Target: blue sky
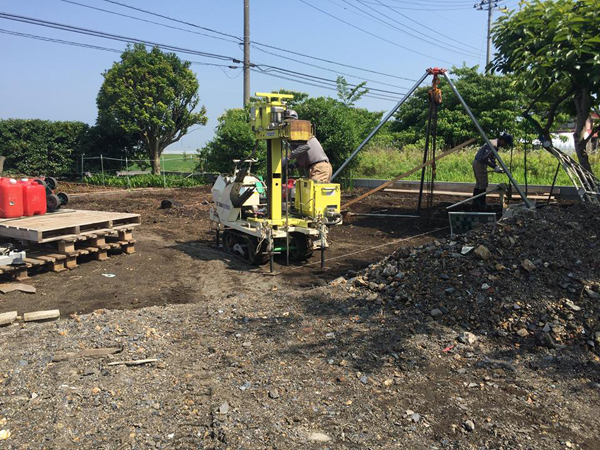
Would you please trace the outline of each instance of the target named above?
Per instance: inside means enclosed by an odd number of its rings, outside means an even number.
[[[412,79],[418,78],[428,66],[484,65],[487,13],[473,9],[474,0],[251,0],[251,39],[259,43],[387,74]],[[78,120],[93,124],[97,114],[95,99],[103,80],[102,73],[120,58],[118,53],[41,41],[0,32],[0,48],[4,64],[0,73],[0,118],[38,118],[52,120]],[[236,42],[225,41],[122,17],[58,0],[3,0],[0,11],[184,48],[242,59],[242,48]],[[263,47],[262,49],[300,61],[294,61],[271,55],[254,46],[251,50],[251,61],[256,64],[275,66],[293,72],[282,75],[297,81],[279,79],[261,72],[251,72],[251,91],[269,91],[285,88],[306,92],[313,96],[336,96],[333,90],[299,83],[297,72],[333,80],[339,72],[346,73],[348,82],[357,83],[367,78],[384,84],[368,83],[369,87],[401,93],[415,82],[362,71]],[[206,106],[209,120],[205,127],[199,127],[179,142],[168,148],[168,152],[194,151],[212,137],[218,117],[225,109],[242,106],[242,69],[192,64],[200,84],[201,103]],[[199,1],[117,0],[123,3],[238,37],[243,36],[243,0]],[[8,20],[0,18],[0,30],[22,33],[122,50],[126,43]],[[223,36],[130,9],[102,0],[71,0],[87,5],[219,37]],[[373,110],[388,110],[395,102],[376,98],[365,98],[357,105]],[[221,61],[200,56],[181,54],[182,59],[240,67],[231,61]],[[498,3],[512,8],[517,6],[517,0],[508,0]]]

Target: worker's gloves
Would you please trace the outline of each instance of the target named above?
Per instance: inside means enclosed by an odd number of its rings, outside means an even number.
[[[501,167],[497,166],[495,167],[493,168],[495,169],[493,169],[495,173],[503,173],[503,171]]]

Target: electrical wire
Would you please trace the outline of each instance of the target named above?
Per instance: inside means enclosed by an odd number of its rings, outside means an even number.
[[[268,54],[284,59],[299,63],[308,66],[317,68],[337,74],[359,79],[363,81],[367,81],[373,83],[403,89],[407,89],[407,87],[384,82],[378,81],[372,79],[361,77],[322,66],[310,63],[293,58],[282,55],[265,50],[255,45],[251,44],[252,48],[264,53]]]
[[[95,30],[41,20],[29,17],[0,12],[0,18],[22,22],[35,25],[88,35],[130,43],[132,42],[155,46],[173,51],[224,60],[239,61],[234,57],[199,51],[153,42],[147,41],[141,39],[122,36]],[[335,83],[335,81],[309,74],[294,71],[276,66],[264,64],[252,64],[255,66],[261,66],[269,69],[319,81],[325,81]],[[400,93],[374,88],[370,88],[370,90],[388,94],[399,95],[403,95]],[[356,87],[356,84],[348,83],[349,86]]]
[[[379,0],[374,0],[379,4],[385,7],[396,14],[410,21],[415,24],[435,33],[438,35],[464,46],[472,49],[477,51],[477,48],[473,46],[460,41],[453,38],[452,37],[442,33],[438,30],[427,26],[404,14],[390,7]],[[361,3],[364,3],[364,0],[357,0]],[[412,31],[418,31],[413,29],[409,27]]]
[[[363,12],[377,21],[405,34],[434,46],[441,48],[467,56],[472,57],[476,57],[476,56],[461,49],[454,47],[450,47],[435,41],[430,40],[430,38],[426,37],[419,31],[409,27],[394,19],[389,17],[372,7],[363,3],[362,1],[358,0],[357,1],[378,14],[402,26],[421,34],[420,36],[409,32],[404,29],[391,24],[371,14],[346,0],[341,0],[345,3]]]
[[[97,37],[114,40],[127,43],[138,43],[146,45],[155,46],[171,51],[190,54],[223,60],[238,61],[234,57],[212,53],[183,48],[166,44],[160,44],[155,42],[108,33],[75,26],[57,23],[29,17],[0,12],[0,17],[9,20],[66,31]]]
[[[278,74],[267,72],[262,71],[257,68],[251,68],[252,71],[260,74],[276,78],[290,81],[305,85],[311,86],[323,89],[327,89],[336,92],[337,88],[332,86],[321,84],[313,83],[292,78],[288,77]],[[399,98],[387,97],[382,96],[378,96],[366,94],[364,97],[388,101],[397,102],[399,101]]]
[[[243,39],[233,35],[216,30],[198,25],[193,23],[184,21],[177,19],[164,15],[157,13],[151,12],[147,10],[122,3],[115,0],[102,0],[106,2],[117,5],[149,14],[150,14],[169,20],[174,21],[193,27],[201,29],[217,34],[235,39],[243,42]]]
[[[208,34],[186,29],[181,27],[173,26],[150,20],[137,17],[93,6],[80,3],[75,1],[69,0],[58,0],[66,3],[71,4],[79,6],[90,9],[99,11],[118,16],[127,18],[138,21],[152,24],[160,26],[171,29],[182,31],[215,39],[238,44],[239,42],[239,38],[236,38],[236,40],[214,36]]]
[[[52,38],[36,35],[25,33],[17,32],[0,28],[0,33],[5,34],[22,37],[43,41],[84,48],[99,50],[122,54],[123,50],[99,46],[91,44]],[[218,64],[198,61],[186,60],[186,61],[197,65],[212,66],[221,68],[240,69],[241,67],[234,66],[223,64]]]
[[[440,59],[434,57],[401,45],[395,42],[378,35],[362,28],[358,26],[336,16],[322,9],[311,4],[304,0],[297,0],[300,2],[328,16],[353,28],[397,47],[411,52],[427,58],[437,59],[442,62],[452,64],[452,62],[446,60]]]
[[[331,89],[337,89],[336,81],[300,72],[298,72],[275,66],[263,64],[254,65],[261,73],[277,72],[277,76],[287,75],[296,77],[292,81],[307,83],[311,81],[313,86],[322,87],[325,85]],[[2,30],[3,33],[24,37],[63,44],[121,53],[120,50],[88,44],[84,44],[75,42],[23,33],[15,32],[8,30]],[[60,25],[60,27],[47,25],[44,21],[36,22],[36,19],[28,18],[31,20],[24,22],[27,23],[59,29],[64,31],[79,32],[79,27],[75,30],[70,29],[68,25],[51,23],[54,25]],[[228,58],[236,62],[235,58],[219,55],[209,54],[188,49],[178,48],[174,51],[208,57]],[[377,97],[371,93],[370,97],[390,100],[386,94],[397,95],[402,95],[402,93],[372,88],[372,91],[380,93]],[[204,65],[237,69],[241,67],[220,64],[216,64],[196,61],[190,61],[191,63]],[[127,38],[119,36],[114,39],[121,42],[135,42],[147,44],[145,41],[135,38]],[[111,39],[111,34],[95,31],[93,36]],[[7,18],[12,20],[12,15],[0,12],[0,18]],[[163,48],[167,48],[172,47],[161,44],[153,43],[151,44]],[[348,83],[349,86],[355,87],[358,85]],[[89,35],[89,33],[79,33]]]
[[[253,41],[252,44],[257,46],[285,52],[306,58],[312,59],[331,64],[379,75],[392,78],[409,81],[416,81],[416,79],[404,77],[379,71],[368,69],[353,65],[343,63],[295,51],[264,43]],[[148,10],[139,8],[120,2],[113,0],[101,0],[109,3],[116,4],[123,7],[138,11],[175,22],[185,24],[197,28],[217,32],[236,39],[243,43],[241,38],[214,30],[189,22],[167,16]]]

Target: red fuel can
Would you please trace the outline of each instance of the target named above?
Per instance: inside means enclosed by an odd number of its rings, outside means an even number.
[[[5,178],[0,178],[0,218],[12,218],[21,217],[23,214],[23,193],[22,186],[15,179]]]
[[[40,215],[46,214],[47,208],[45,187],[33,180],[25,178],[20,180],[20,182],[23,194],[23,215],[27,216]]]

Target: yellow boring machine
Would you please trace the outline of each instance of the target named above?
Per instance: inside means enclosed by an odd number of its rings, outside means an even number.
[[[251,108],[251,124],[257,140],[256,151],[259,140],[265,140],[267,148],[267,166],[265,182],[251,172],[252,164],[256,163],[255,153],[247,160],[235,160],[233,173],[219,176],[212,188],[214,204],[210,212],[211,223],[216,232],[217,245],[220,246],[220,235],[225,250],[252,264],[263,264],[270,260],[272,271],[274,254],[286,255],[286,261],[301,261],[310,258],[315,250],[321,251],[321,264],[324,265],[324,252],[328,245],[328,227],[342,223],[340,211],[341,190],[339,184],[323,183],[304,178],[297,179],[293,189],[288,182],[287,165],[282,161],[289,156],[290,144],[305,143],[313,136],[313,127],[309,121],[287,119],[285,99],[292,99],[292,95],[273,93],[255,93],[257,97],[265,100]]]

